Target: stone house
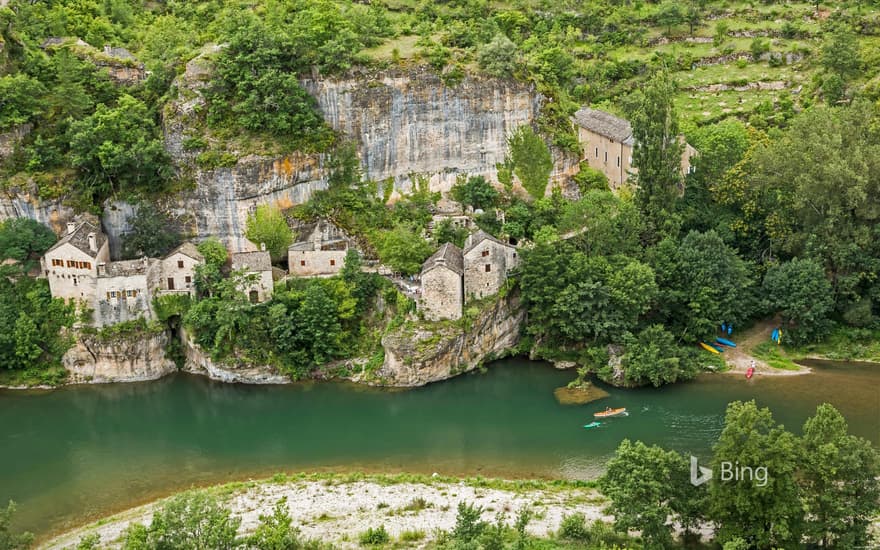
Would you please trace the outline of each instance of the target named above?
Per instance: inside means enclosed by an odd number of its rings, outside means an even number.
[[[131,320],[142,317],[149,320],[155,318],[152,306],[153,286],[161,274],[162,261],[154,258],[143,258],[134,260],[118,261],[98,264],[97,275],[95,283],[96,289],[94,304],[94,321],[96,326],[101,327]]]
[[[331,276],[337,274],[343,267],[345,257],[349,249],[355,247],[354,241],[335,225],[327,220],[319,220],[318,222],[301,226],[298,230],[298,240],[288,248],[288,267],[291,275],[300,276]]]
[[[41,257],[42,274],[47,278],[52,296],[84,303],[87,307],[95,309],[96,285],[99,264],[106,264],[109,260],[109,244],[107,238],[99,228],[88,222],[74,223],[67,223],[67,233]]]
[[[444,319],[457,319],[461,317],[463,309],[464,290],[463,283],[463,260],[462,251],[452,243],[446,243],[424,263],[421,272],[421,290],[420,305],[426,319],[434,321]]]
[[[239,289],[247,295],[249,300],[253,303],[263,303],[272,297],[274,289],[273,273],[269,251],[262,250],[251,252],[240,252],[232,254],[232,271],[242,271],[247,275],[254,275],[256,279]]]
[[[499,291],[506,281],[510,271],[518,265],[518,255],[515,247],[503,242],[482,230],[478,230],[467,238],[463,252],[464,295],[467,300],[478,299],[495,294]]]
[[[631,124],[626,120],[603,111],[586,108],[582,108],[575,113],[573,120],[577,130],[579,141],[584,149],[584,160],[593,168],[605,174],[612,189],[616,190],[625,184],[629,176],[635,169],[632,164],[632,153],[635,143]],[[691,158],[697,154],[696,150],[685,142],[681,162],[682,174],[691,173]]]
[[[195,296],[194,282],[195,278],[195,267],[204,263],[204,258],[193,243],[185,242],[166,255],[161,261],[161,276],[153,288],[157,289],[157,294],[172,293],[185,293]]]

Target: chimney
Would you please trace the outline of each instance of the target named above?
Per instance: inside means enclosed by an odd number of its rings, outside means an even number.
[[[260,251],[266,252],[266,244],[261,242],[260,245]]]
[[[67,234],[71,234],[75,231],[76,227],[76,226],[75,222],[68,222],[67,225]]]
[[[88,241],[89,249],[93,252],[97,252],[98,250],[97,248],[96,235],[93,231],[88,234]]]
[[[105,262],[99,262],[97,265],[97,275],[102,277],[105,273],[105,269],[106,265]]]

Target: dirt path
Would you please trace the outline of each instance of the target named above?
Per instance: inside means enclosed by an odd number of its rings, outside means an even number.
[[[778,321],[771,319],[760,322],[733,339],[737,343],[737,347],[725,350],[724,357],[731,370],[726,373],[739,374],[744,374],[754,360],[756,370],[755,375],[772,376],[785,376],[805,374],[812,371],[808,367],[802,367],[798,370],[786,370],[774,368],[752,355],[753,348],[765,341],[769,341],[773,329],[778,325]]]

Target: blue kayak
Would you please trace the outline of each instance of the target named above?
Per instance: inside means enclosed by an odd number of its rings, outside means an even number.
[[[725,346],[731,347],[734,348],[737,346],[736,343],[724,338],[716,338],[716,342]]]
[[[602,424],[599,422],[596,421],[592,422],[583,426],[585,428],[593,428],[598,427]]]

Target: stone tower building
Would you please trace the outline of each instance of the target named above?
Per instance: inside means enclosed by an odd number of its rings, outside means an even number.
[[[462,251],[452,243],[446,243],[424,263],[421,273],[422,292],[420,305],[426,319],[430,320],[451,319],[457,319],[461,317],[463,308],[463,272]]]
[[[477,299],[496,294],[505,282],[509,273],[517,265],[518,261],[516,248],[503,242],[482,230],[479,230],[468,237],[463,251],[464,293],[466,300]]]

